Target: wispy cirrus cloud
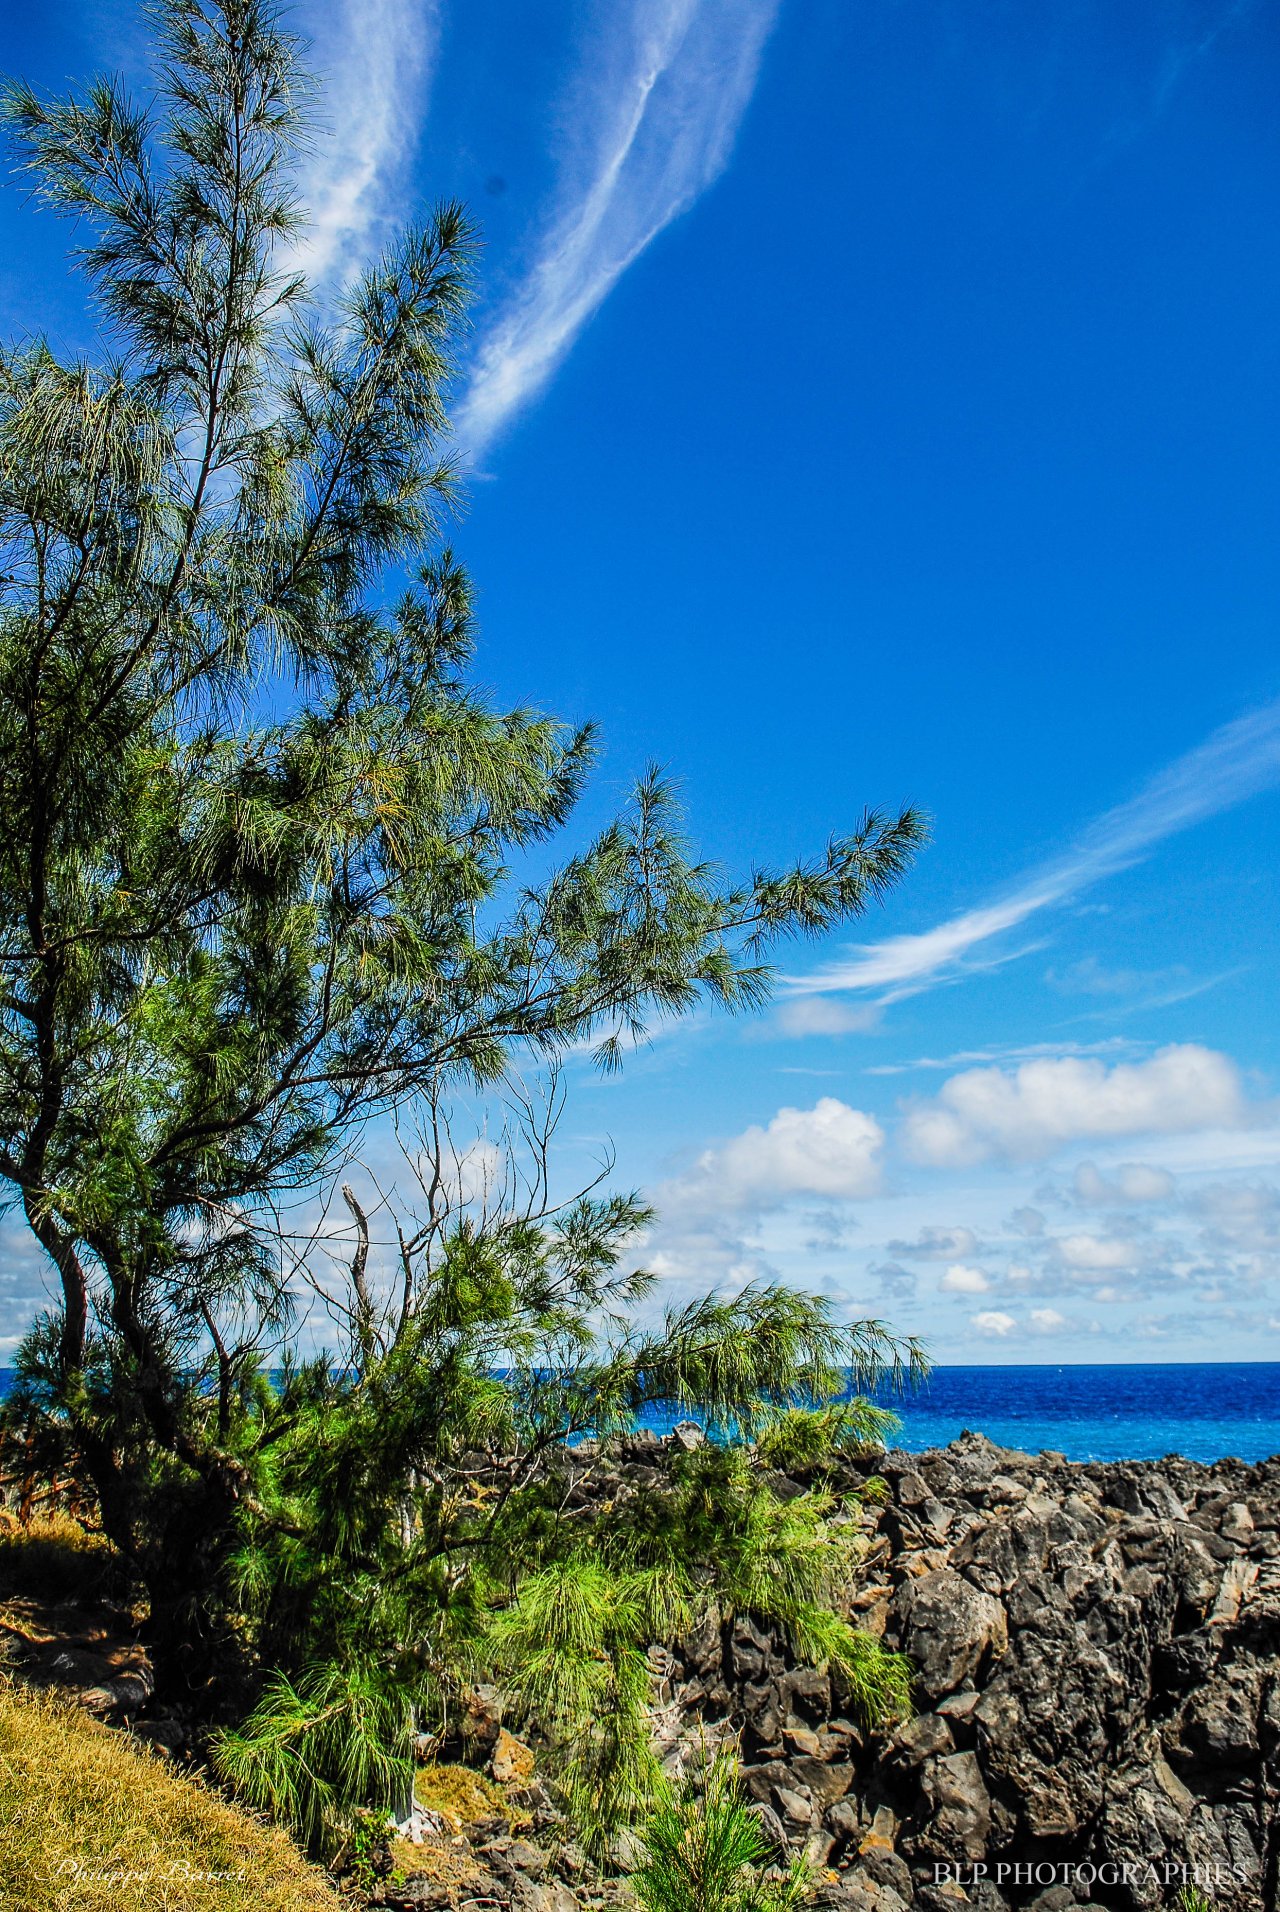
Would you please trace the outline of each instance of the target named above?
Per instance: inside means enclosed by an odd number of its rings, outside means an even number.
[[[615,0],[599,14],[600,25],[585,53],[585,79],[572,118],[588,130],[529,269],[481,341],[454,422],[458,443],[473,459],[481,455],[520,408],[540,391],[616,282],[667,225],[692,204],[723,170],[756,80],[762,51],[780,0]]]
[[[303,166],[299,195],[311,218],[286,264],[307,272],[322,293],[338,291],[358,273],[403,218],[403,205],[396,204],[423,118],[439,39],[439,0],[330,0],[330,5],[311,21],[315,61],[323,80],[312,145]]]
[[[1133,1050],[1135,1045],[1126,1038],[1117,1036],[1086,1044],[1071,1042],[1049,1042],[1014,1044],[991,1048],[960,1050],[944,1056],[923,1056],[904,1061],[866,1066],[861,1072],[868,1076],[891,1076],[918,1071],[944,1071],[981,1064],[1020,1062],[1045,1056],[1056,1057],[1067,1055],[1102,1055]]]
[[[884,1002],[915,993],[980,962],[970,953],[1051,906],[1061,905],[1099,881],[1138,863],[1161,841],[1280,783],[1280,698],[1224,726],[1150,780],[1135,797],[1098,817],[1064,856],[1032,870],[1011,892],[993,902],[963,913],[924,933],[888,938],[804,975],[787,979],[792,997],[824,995],[853,990],[878,990]]]

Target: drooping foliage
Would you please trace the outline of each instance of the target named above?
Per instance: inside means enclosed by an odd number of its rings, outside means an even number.
[[[497,1685],[513,1722],[530,1730],[581,1833],[595,1850],[651,1800],[659,1777],[650,1732],[649,1644],[677,1640],[714,1608],[779,1626],[799,1658],[830,1667],[852,1710],[878,1724],[909,1706],[908,1665],[837,1615],[862,1558],[857,1492],[836,1493],[822,1476],[803,1494],[775,1492],[764,1436],[796,1412],[784,1398],[832,1403],[853,1373],[867,1379],[919,1366],[919,1352],[872,1322],[838,1329],[821,1299],[762,1285],[711,1311],[697,1300],[650,1333],[592,1328],[600,1306],[635,1296],[634,1274],[563,1283],[551,1305],[549,1268],[503,1274],[477,1298],[477,1241],[462,1227],[447,1237],[441,1268],[408,1322],[375,1333],[367,1366],[352,1347],[341,1371],[316,1362],[259,1395],[244,1418],[261,1501],[241,1511],[238,1549],[228,1564],[236,1603],[264,1665],[302,1669],[299,1681],[276,1681],[245,1725],[220,1740],[219,1768],[255,1803],[285,1812],[310,1837],[366,1799],[372,1756],[349,1743],[368,1734],[402,1764],[381,1769],[382,1799],[405,1790],[414,1735],[448,1738],[475,1685]],[[619,1495],[608,1483],[609,1453],[651,1406],[704,1411],[707,1366],[721,1365],[717,1410],[763,1438],[697,1444]],[[627,1237],[598,1218],[596,1267],[617,1260]],[[447,1269],[456,1247],[470,1274],[465,1283]],[[392,1712],[371,1706],[379,1691]]]
[[[0,1171],[55,1276],[61,1301],[27,1340],[10,1418],[36,1453],[82,1482],[149,1595],[161,1676],[214,1713],[259,1707],[225,1762],[309,1832],[391,1785],[412,1721],[451,1703],[468,1669],[509,1658],[513,1687],[561,1717],[513,1646],[546,1573],[583,1573],[586,1554],[549,1485],[565,1430],[618,1430],[653,1400],[678,1400],[740,1438],[800,1439],[796,1407],[826,1415],[854,1373],[872,1379],[904,1353],[878,1326],[842,1330],[819,1302],[771,1287],[694,1304],[648,1332],[611,1322],[645,1287],[619,1260],[648,1211],[626,1194],[530,1200],[477,1216],[451,1195],[437,1116],[446,1099],[507,1089],[516,1069],[587,1049],[607,1068],[654,1022],[707,1001],[735,1010],[767,993],[769,945],[855,916],[897,881],[923,834],[917,813],[868,813],[808,862],[731,881],[693,857],[670,789],[649,774],[617,820],[554,857],[593,761],[592,731],[490,704],[469,676],[475,640],[469,581],[440,530],[453,488],[444,405],[466,299],[472,237],[459,207],[440,207],[327,305],[294,267],[305,225],[293,188],[306,88],[294,44],[267,0],[161,0],[156,103],[138,104],[116,80],[59,102],[10,86],[3,116],[37,199],[72,220],[106,344],[100,364],[68,363],[44,340],[0,349]],[[636,1635],[709,1596],[760,1603],[827,1659],[858,1658],[824,1606],[832,1512],[770,1507],[767,1487],[727,1459],[711,1496],[742,1535],[733,1549],[675,1547],[672,1507],[601,1530],[610,1680],[630,1691]],[[391,1286],[374,1268],[362,1202],[343,1188],[357,1231],[338,1348],[305,1364],[292,1351],[313,1268],[287,1217],[291,1202],[335,1191],[373,1121],[396,1119],[422,1128],[427,1215],[400,1228]],[[531,851],[549,875],[518,882]]]

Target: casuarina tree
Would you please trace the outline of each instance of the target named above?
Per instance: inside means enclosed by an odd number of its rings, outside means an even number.
[[[851,1359],[867,1374],[904,1351],[874,1325],[844,1333],[820,1303],[770,1288],[672,1315],[662,1330],[593,1343],[603,1306],[635,1296],[618,1260],[645,1212],[634,1199],[601,1195],[480,1226],[446,1205],[401,1238],[404,1282],[392,1320],[357,1252],[343,1354],[301,1368],[289,1355],[299,1271],[282,1247],[281,1209],[302,1192],[337,1186],[373,1122],[437,1111],[452,1097],[500,1093],[517,1070],[590,1049],[606,1068],[650,1025],[706,1002],[738,1010],[766,995],[770,945],[853,918],[900,877],[923,833],[917,812],[867,813],[808,861],[731,880],[693,858],[670,789],[650,774],[616,820],[593,837],[574,829],[575,806],[593,762],[593,732],[490,703],[469,678],[474,638],[468,578],[441,533],[454,484],[445,403],[466,301],[472,236],[461,208],[442,205],[327,305],[294,267],[306,226],[294,186],[307,88],[294,43],[264,0],[162,0],[156,96],[141,105],[114,79],[60,101],[12,84],[3,116],[37,202],[70,219],[104,343],[94,362],[71,361],[39,337],[0,353],[0,1171],[54,1278],[58,1302],[24,1346],[16,1417],[92,1490],[105,1528],[148,1589],[162,1675],[203,1693],[230,1653],[247,1679],[323,1680],[354,1661],[338,1615],[313,1602],[304,1673],[300,1589],[339,1569],[373,1574],[393,1532],[402,1574],[440,1614],[481,1595],[456,1564],[482,1550],[442,1490],[441,1456],[501,1444],[525,1453],[566,1424],[619,1424],[657,1390],[734,1418],[822,1394]],[[497,1368],[545,1373],[558,1350],[555,1403],[494,1393]],[[654,1564],[666,1543],[631,1535],[616,1556]],[[441,1517],[405,1500],[415,1479]],[[549,1571],[545,1533],[529,1559]]]

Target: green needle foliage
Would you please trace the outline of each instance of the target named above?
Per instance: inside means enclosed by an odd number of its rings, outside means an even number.
[[[655,1798],[661,1782],[648,1734],[649,1681],[643,1648],[656,1640],[673,1643],[708,1614],[750,1617],[781,1629],[798,1659],[830,1668],[849,1709],[875,1727],[907,1714],[911,1700],[910,1663],[840,1617],[837,1609],[855,1581],[863,1550],[855,1505],[821,1488],[786,1498],[775,1493],[757,1448],[709,1444],[669,1464],[660,1483],[617,1503],[572,1512],[543,1544],[543,1566],[526,1536],[520,1554],[530,1564],[489,1635],[496,1672],[517,1710],[548,1738],[562,1791],[590,1848],[604,1850],[611,1830]]]
[[[586,1048],[608,1069],[655,1022],[705,1003],[750,1008],[768,993],[770,946],[855,917],[899,880],[924,834],[917,812],[868,813],[809,860],[733,882],[693,856],[671,790],[653,773],[595,837],[572,832],[595,738],[532,711],[495,709],[469,677],[475,640],[468,578],[440,531],[452,494],[445,402],[465,309],[473,238],[460,208],[445,205],[403,236],[327,310],[291,264],[304,228],[293,185],[309,82],[268,0],[159,0],[155,97],[138,103],[117,80],[53,102],[12,84],[2,114],[36,200],[72,220],[105,343],[100,363],[68,362],[40,338],[0,350],[0,1176],[54,1273],[61,1301],[26,1341],[8,1420],[32,1455],[79,1481],[149,1597],[159,1677],[211,1716],[249,1721],[223,1741],[223,1770],[317,1841],[356,1804],[389,1796],[414,1725],[446,1726],[468,1679],[499,1666],[572,1768],[594,1761],[609,1815],[644,1791],[648,1741],[591,1738],[583,1716],[610,1695],[624,1723],[640,1718],[639,1647],[713,1597],[776,1617],[853,1678],[868,1653],[823,1605],[838,1577],[838,1513],[822,1495],[775,1503],[755,1461],[702,1462],[614,1522],[566,1514],[560,1452],[566,1432],[616,1433],[653,1401],[673,1401],[781,1458],[803,1437],[792,1410],[818,1412],[827,1452],[876,1431],[868,1410],[834,1410],[845,1390],[912,1371],[920,1354],[875,1323],[841,1326],[821,1301],[768,1286],[698,1302],[644,1332],[629,1315],[647,1280],[621,1260],[649,1211],[632,1195],[551,1199],[545,1158],[517,1196],[471,1204],[457,1194],[448,1100],[515,1095],[518,1073]],[[346,1173],[375,1120],[418,1128],[424,1210],[399,1216],[389,1271]],[[357,1233],[329,1354],[296,1357],[299,1305],[314,1302],[316,1254],[290,1223],[291,1204],[341,1189]],[[578,1632],[532,1649],[533,1615],[556,1574],[576,1576]],[[603,1581],[583,1577],[597,1542]]]
[[[806,1898],[807,1879],[802,1860],[795,1863],[781,1881],[770,1880],[766,1870],[771,1853],[760,1821],[741,1795],[734,1759],[723,1749],[707,1759],[696,1783],[679,1792],[667,1787],[642,1829],[647,1858],[630,1880],[637,1897],[648,1912],[790,1912]]]
[[[879,1449],[901,1424],[895,1413],[860,1397],[818,1409],[798,1407],[786,1409],[760,1435],[758,1448],[761,1460],[783,1472],[802,1472],[833,1467],[842,1456]]]
[[[377,1671],[353,1662],[314,1668],[295,1685],[282,1673],[273,1674],[241,1733],[224,1733],[218,1747],[218,1770],[249,1803],[287,1822],[303,1843],[316,1850],[334,1849],[370,1800],[385,1806],[411,1786],[413,1769],[406,1708],[387,1688]]]

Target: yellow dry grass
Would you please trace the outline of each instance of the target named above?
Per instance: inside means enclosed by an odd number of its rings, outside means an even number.
[[[67,1702],[0,1680],[0,1905],[4,1912],[335,1912],[339,1902],[320,1873],[307,1864],[283,1833],[260,1824],[211,1791],[120,1735],[91,1721]]]
[[[464,1765],[452,1763],[426,1763],[417,1768],[414,1783],[414,1795],[419,1805],[439,1813],[451,1831],[457,1832],[467,1825],[499,1814],[510,1819],[512,1811],[503,1792],[492,1780]]]
[[[0,1525],[0,1589],[13,1594],[32,1594],[52,1599],[84,1596],[98,1591],[119,1559],[103,1534],[91,1532],[66,1512],[38,1515],[23,1526],[11,1518]]]
[[[451,1888],[458,1897],[469,1897],[483,1877],[465,1844],[456,1841],[456,1835],[480,1822],[498,1816],[510,1822],[514,1830],[529,1826],[528,1812],[514,1811],[501,1787],[487,1777],[466,1766],[449,1762],[428,1762],[417,1767],[413,1790],[417,1804],[440,1815],[447,1836],[415,1845],[401,1838],[391,1841],[393,1864],[405,1877],[416,1876]]]

